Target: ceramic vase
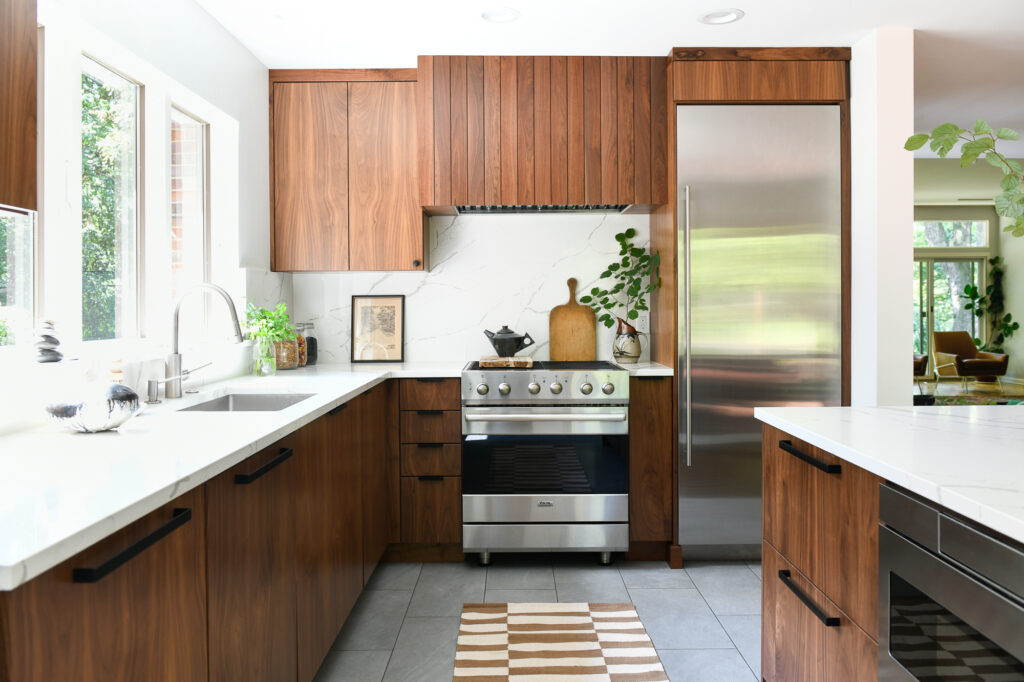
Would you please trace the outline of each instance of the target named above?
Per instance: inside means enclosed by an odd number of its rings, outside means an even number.
[[[616,335],[613,345],[613,360],[619,364],[633,364],[637,363],[642,351],[641,338],[644,334],[631,325],[618,317],[618,325]]]

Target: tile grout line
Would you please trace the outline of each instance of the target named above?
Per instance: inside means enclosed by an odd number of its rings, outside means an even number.
[[[693,582],[698,594],[705,603],[726,635],[729,640],[733,645],[733,648],[756,680],[760,679],[753,669],[750,664],[743,655],[732,636],[722,622],[720,616],[710,605],[697,584],[691,577],[691,581]],[[761,615],[759,614],[731,614],[734,615]]]
[[[420,562],[416,581],[413,586],[412,593],[403,615],[402,624],[391,648],[388,660],[381,678],[381,682],[386,677],[387,671],[390,666],[401,632],[404,628],[408,617],[408,612],[411,607],[411,602],[415,596],[415,592],[422,575],[423,564]]]

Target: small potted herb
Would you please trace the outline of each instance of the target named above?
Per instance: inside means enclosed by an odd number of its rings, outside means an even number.
[[[280,303],[272,310],[249,303],[246,310],[246,324],[249,336],[254,343],[254,354],[253,373],[258,376],[273,374],[279,369],[292,369],[298,365],[298,350],[296,342],[297,333],[289,318],[285,303]]]

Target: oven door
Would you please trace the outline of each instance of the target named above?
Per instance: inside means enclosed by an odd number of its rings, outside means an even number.
[[[978,580],[967,571],[911,542],[883,525],[879,529],[879,682],[919,680],[1024,680],[1024,609],[1016,600]]]

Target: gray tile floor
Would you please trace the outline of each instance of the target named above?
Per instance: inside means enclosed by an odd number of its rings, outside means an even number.
[[[470,562],[454,564],[380,564],[317,675],[316,682],[449,682],[452,678],[455,646],[462,603],[486,601],[505,602],[633,602],[673,682],[749,682],[760,679],[760,636],[761,568],[759,563],[690,563],[685,570],[670,570],[665,563],[620,561],[609,567],[595,565],[596,555],[494,555],[492,566],[485,568]]]

